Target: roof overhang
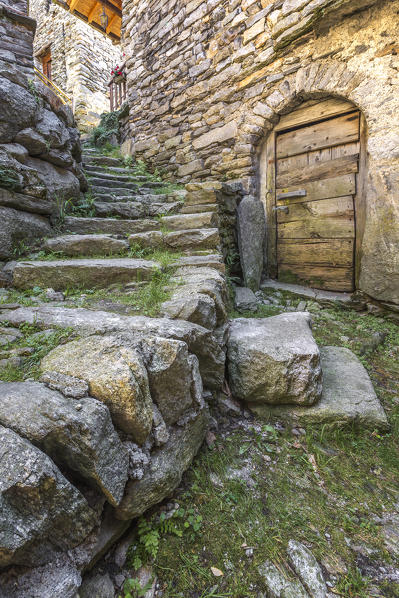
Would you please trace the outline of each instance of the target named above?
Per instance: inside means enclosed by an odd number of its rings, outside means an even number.
[[[52,1],[70,12],[75,16],[81,19],[97,30],[100,31],[117,43],[120,42],[121,34],[122,4],[122,0],[54,0]],[[100,15],[104,12],[107,14],[108,23],[105,29],[101,23]]]

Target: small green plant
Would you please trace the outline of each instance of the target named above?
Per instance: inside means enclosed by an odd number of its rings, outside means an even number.
[[[137,540],[136,544],[132,545],[129,550],[129,556],[132,567],[136,570],[149,561],[155,561],[157,557],[161,540],[165,536],[170,535],[182,538],[185,533],[190,540],[194,540],[201,528],[203,519],[193,508],[186,509],[179,507],[169,518],[163,511],[157,519],[155,515],[149,519],[143,517],[139,519],[137,530]]]
[[[336,587],[336,589],[340,595],[346,598],[368,598],[367,588],[369,587],[369,582],[368,578],[363,577],[359,569],[356,567],[348,570],[347,574],[340,579]]]
[[[25,242],[24,240],[19,240],[21,241],[16,242],[12,250],[12,252],[14,259],[18,259],[29,251],[29,247]]]
[[[137,578],[130,578],[125,581],[123,588],[123,596],[119,596],[119,598],[140,598],[145,597],[146,593],[150,590],[152,586],[153,580],[150,580],[143,588]]]
[[[130,155],[125,155],[123,159],[123,161],[125,168],[131,168],[133,165],[134,161],[132,156]]]
[[[95,199],[90,191],[77,201],[75,199],[71,199],[65,202],[65,208],[63,214],[63,221],[65,220],[65,216],[68,215],[79,217],[84,217],[89,218],[95,216],[96,212],[94,203]]]
[[[41,99],[38,93],[37,89],[33,80],[29,79],[28,82],[28,89],[29,91],[34,97],[37,105],[40,106],[41,102]]]
[[[105,113],[101,115],[100,124],[93,130],[92,135],[92,143],[96,146],[105,149],[106,144],[108,143],[114,138],[118,139],[119,135],[119,111],[115,111],[113,112]]]
[[[21,176],[15,171],[11,169],[0,166],[0,187],[2,187],[13,191],[17,191],[21,189]]]

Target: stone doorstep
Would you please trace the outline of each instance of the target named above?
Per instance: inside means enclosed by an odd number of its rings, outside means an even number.
[[[323,301],[329,303],[339,302],[343,304],[348,304],[352,302],[352,294],[321,290],[294,284],[281,282],[277,280],[268,279],[263,281],[260,286],[261,289],[270,289],[282,291],[287,291],[296,294],[300,296],[318,301],[322,303]]]
[[[13,273],[13,286],[19,289],[28,289],[35,286],[50,287],[57,291],[63,290],[74,287],[91,288],[102,288],[115,283],[127,283],[138,279],[149,280],[158,264],[150,260],[125,258],[103,259],[78,259],[47,261],[34,261],[18,262]]]
[[[389,424],[383,408],[377,397],[368,373],[357,357],[348,349],[340,347],[322,347],[320,350],[323,375],[323,385],[322,396],[319,402],[309,407],[302,407],[286,405],[270,405],[250,404],[251,411],[263,419],[277,418],[294,425],[319,424],[330,424],[334,426],[353,424],[372,429],[389,430]]]

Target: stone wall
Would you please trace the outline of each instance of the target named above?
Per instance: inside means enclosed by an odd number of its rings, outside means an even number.
[[[51,222],[57,217],[64,201],[79,197],[80,191],[86,189],[86,183],[81,167],[80,141],[71,110],[65,106],[43,85],[34,83],[32,69],[33,59],[32,54],[33,40],[36,24],[34,20],[14,11],[0,3],[0,31],[6,31],[6,35],[0,38],[0,254],[0,261],[14,257],[21,247],[51,233]],[[12,51],[8,40],[13,40]]]
[[[71,98],[75,117],[81,129],[86,130],[98,124],[99,116],[110,108],[108,88],[107,84],[111,77],[111,69],[121,62],[121,53],[120,46],[114,45],[111,40],[62,8],[45,0],[30,0],[29,7],[30,15],[36,19],[38,24],[34,42],[34,52],[36,59],[36,65],[41,71],[40,56],[50,45],[52,58],[52,77],[55,84]]]
[[[398,166],[399,115],[397,33],[399,1],[351,0],[174,0],[124,0],[123,29],[127,56],[130,117],[124,132],[125,138],[134,137],[134,150],[137,156],[165,170],[182,181],[193,180],[240,179],[247,191],[259,195],[259,150],[281,114],[288,112],[307,99],[337,96],[350,100],[364,112],[368,129],[368,161],[367,208],[359,288],[378,299],[399,303],[399,260],[397,248],[399,243]]]

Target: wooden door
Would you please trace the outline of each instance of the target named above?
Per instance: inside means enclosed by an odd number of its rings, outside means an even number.
[[[49,48],[44,55],[42,57],[42,67],[43,73],[48,80],[52,80],[51,63],[52,65],[51,51]]]
[[[356,219],[355,198],[357,191],[357,174],[359,169],[360,135],[360,113],[349,104],[338,99],[311,104],[281,119],[275,138],[275,203],[272,209],[275,215],[274,221],[276,228],[276,266],[278,279],[324,289],[351,292],[355,287],[355,265]]]

